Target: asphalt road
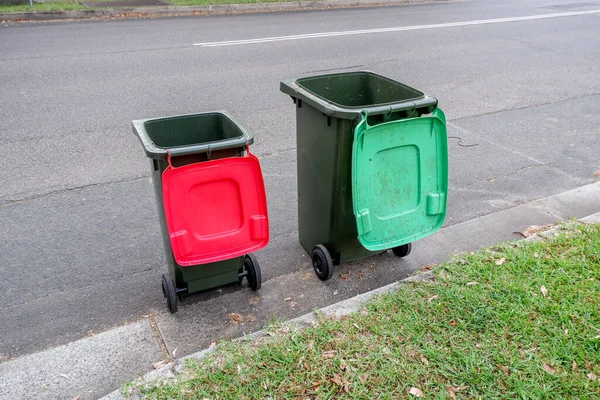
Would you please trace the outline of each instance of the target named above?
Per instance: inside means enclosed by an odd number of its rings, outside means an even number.
[[[226,109],[256,136],[255,153],[261,157],[267,186],[272,236],[271,245],[259,253],[265,281],[312,269],[297,240],[295,169],[295,116],[293,102],[279,91],[279,80],[333,71],[369,69],[437,96],[449,120],[450,195],[447,226],[593,182],[600,167],[600,13],[455,26],[446,23],[600,10],[600,1],[575,2],[541,1],[485,1],[481,0],[381,8],[163,19],[117,20],[10,25],[0,27],[0,244],[0,361],[34,352],[149,315],[165,311],[159,281],[165,269],[148,162],[137,139],[131,132],[130,121],[136,119]],[[289,39],[205,48],[194,44],[331,32],[434,25],[390,32]],[[417,267],[389,257],[397,267],[395,276],[381,272],[367,283],[355,282],[347,296],[400,279]],[[190,300],[196,303],[220,296],[224,305],[229,298],[218,291]]]

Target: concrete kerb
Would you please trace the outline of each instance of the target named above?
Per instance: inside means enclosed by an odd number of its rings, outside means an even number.
[[[103,9],[56,11],[40,11],[5,13],[0,13],[0,21],[22,22],[27,21],[44,21],[78,19],[115,18],[139,17],[144,18],[158,17],[227,14],[261,12],[273,12],[307,10],[314,10],[332,8],[367,7],[418,4],[437,2],[447,2],[452,0],[320,0],[316,1],[303,1],[260,3],[234,4],[223,4],[199,6],[164,6],[142,7],[131,7]]]
[[[319,314],[328,317],[340,318],[358,311],[369,301],[375,297],[395,292],[402,286],[410,282],[420,282],[429,280],[434,271],[425,271],[399,281],[368,292],[293,319],[286,323],[301,330],[307,327],[314,326],[318,323]],[[182,371],[186,359],[201,360],[218,349],[218,345],[184,357],[153,371],[133,382],[139,384],[149,383],[153,381],[173,379]],[[532,236],[523,239],[520,241],[544,240],[556,236],[560,231],[560,227],[556,227],[536,233]],[[237,342],[250,342],[258,338],[271,335],[268,331],[261,330],[232,341]],[[578,220],[584,223],[600,223],[600,212]],[[125,400],[119,389],[102,398],[104,400]]]
[[[419,282],[429,280],[433,271],[426,271],[371,291],[359,295],[343,301],[306,314],[288,321],[285,324],[300,330],[317,324],[319,316],[340,318],[358,311],[369,301],[375,297],[395,292],[402,286],[411,282]],[[201,360],[218,349],[218,346],[205,349],[193,354],[183,357],[161,367],[135,380],[134,385],[149,383],[158,380],[167,380],[172,379],[182,372],[187,359]],[[234,342],[251,342],[260,338],[271,336],[269,331],[262,330],[231,340]],[[123,400],[125,399],[120,390],[117,390],[102,398],[102,400]]]

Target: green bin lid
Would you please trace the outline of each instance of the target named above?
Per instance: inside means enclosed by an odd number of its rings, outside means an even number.
[[[439,229],[445,220],[448,179],[447,138],[445,114],[437,107],[431,115],[383,123],[373,126],[367,124],[367,112],[363,112],[362,120],[355,129],[352,169],[353,203],[360,243],[368,250],[379,251],[399,246],[425,237]]]

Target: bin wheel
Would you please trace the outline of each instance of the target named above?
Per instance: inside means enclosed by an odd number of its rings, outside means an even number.
[[[396,257],[404,257],[408,256],[411,252],[411,247],[412,249],[411,243],[407,243],[407,244],[392,248],[392,251]]]
[[[262,280],[262,276],[260,266],[256,257],[252,254],[246,254],[244,262],[244,267],[247,272],[247,278],[249,286],[252,290],[256,291],[261,288]]]
[[[164,297],[167,303],[167,307],[171,313],[177,312],[178,304],[178,298],[176,292],[175,286],[169,274],[162,274],[162,288]]]
[[[312,261],[314,270],[319,279],[326,281],[332,278],[333,274],[333,262],[330,254],[326,247],[322,245],[318,245],[313,248],[311,253],[312,257]]]

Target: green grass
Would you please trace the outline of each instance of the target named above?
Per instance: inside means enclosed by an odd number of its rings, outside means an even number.
[[[133,389],[136,394],[148,399],[294,399],[298,398],[387,399],[415,398],[408,391],[419,389],[427,399],[473,398],[478,399],[599,399],[600,393],[600,343],[600,225],[567,224],[562,229],[559,237],[543,242],[523,242],[504,244],[454,258],[435,269],[433,281],[405,284],[397,292],[375,299],[362,311],[337,320],[322,317],[318,326],[299,331],[283,324],[270,338],[248,343],[231,342],[222,344],[216,351],[202,361],[188,362],[183,374],[172,380],[139,385]]]
[[[34,3],[33,8],[30,8],[29,4],[13,5],[0,5],[0,13],[16,12],[39,11],[55,11],[74,10],[89,9],[89,8],[81,4],[78,1],[75,0],[71,1],[52,2],[42,3]]]
[[[70,1],[53,2],[41,3],[34,3],[33,10],[28,4],[14,5],[0,5],[0,13],[15,12],[40,11],[58,11],[73,10],[92,9],[81,4],[76,0]],[[255,3],[288,2],[298,0],[168,0],[167,2],[173,5],[180,6],[208,5],[227,4]],[[94,0],[98,2],[103,0]]]

